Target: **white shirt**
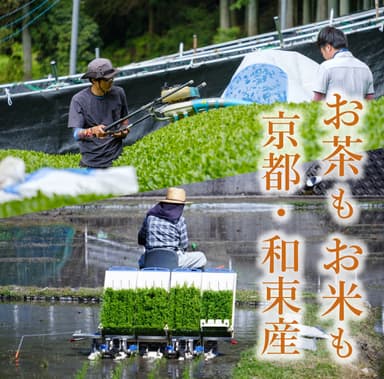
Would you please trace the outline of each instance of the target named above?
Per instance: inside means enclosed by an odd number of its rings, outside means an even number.
[[[326,99],[330,99],[334,93],[338,93],[344,97],[347,97],[351,99],[364,99],[369,94],[374,94],[373,80],[373,76],[371,71],[367,65],[352,55],[352,53],[347,50],[339,50],[334,56],[333,58],[325,61],[320,65],[314,91],[326,95]]]

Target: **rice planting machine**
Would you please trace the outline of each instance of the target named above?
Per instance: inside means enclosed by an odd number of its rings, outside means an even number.
[[[110,267],[105,273],[104,292],[100,315],[100,323],[97,333],[82,333],[78,331],[73,334],[73,340],[88,338],[92,340],[91,352],[87,359],[112,358],[116,360],[138,354],[144,358],[159,358],[163,357],[181,359],[192,358],[203,355],[206,360],[218,355],[218,341],[232,341],[234,336],[235,298],[237,274],[229,269],[208,269],[204,271],[185,269],[149,268],[139,269],[122,266]]]

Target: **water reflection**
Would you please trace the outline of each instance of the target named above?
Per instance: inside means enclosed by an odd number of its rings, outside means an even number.
[[[93,332],[98,326],[100,305],[29,303],[12,304],[3,302],[0,306],[0,358],[3,362],[0,366],[0,378],[16,378],[62,379],[73,378],[85,367],[86,379],[112,379],[113,373],[117,366],[121,366],[122,370],[121,378],[145,379],[150,377],[159,378],[173,378],[210,379],[219,377],[223,379],[231,379],[231,373],[240,356],[241,352],[253,346],[256,340],[256,336],[258,317],[257,309],[237,307],[236,311],[235,324],[237,344],[221,343],[220,348],[221,355],[214,360],[206,362],[198,360],[188,361],[164,360],[154,362],[135,357],[118,363],[107,359],[95,362],[88,362],[87,357],[90,347],[89,340],[74,343],[69,341],[72,333],[75,329],[80,329],[84,332]],[[34,335],[25,338],[18,362],[14,358],[16,349],[23,335]],[[377,329],[384,333],[384,314],[378,322]]]
[[[241,352],[253,345],[256,340],[257,309],[237,309],[235,321],[238,344],[234,345],[224,342],[220,344],[220,350],[221,356],[212,361],[207,362],[203,360],[183,361],[172,360],[150,361],[138,357],[119,362],[107,359],[96,362],[88,362],[87,358],[90,348],[90,341],[69,342],[73,330],[80,329],[84,332],[94,332],[97,328],[99,316],[99,305],[28,303],[18,304],[2,303],[0,307],[0,357],[3,363],[0,367],[0,378],[16,378],[62,379],[72,378],[86,365],[86,379],[110,379],[117,366],[122,366],[122,373],[121,378],[129,378],[144,379],[149,377],[164,378],[181,378],[186,377],[200,379],[214,378],[219,376],[223,379],[230,378],[232,369],[239,359]],[[22,336],[25,336],[20,352],[19,361],[14,361],[15,353]]]
[[[31,285],[61,287],[103,287],[105,269],[113,265],[137,266],[137,261],[143,249],[137,244],[137,232],[148,209],[153,203],[149,200],[120,199],[115,201],[101,202],[87,206],[71,207],[60,210],[51,217],[46,214],[37,214],[16,218],[2,220],[0,224],[0,285]],[[324,279],[317,269],[321,246],[331,233],[339,232],[364,242],[368,248],[369,254],[365,262],[365,269],[360,278],[370,301],[374,306],[383,303],[384,267],[384,202],[365,202],[360,204],[361,212],[359,221],[354,225],[341,227],[335,224],[330,217],[324,204],[318,201],[283,204],[290,215],[288,222],[280,222],[275,216],[281,204],[257,200],[196,202],[185,209],[190,241],[197,243],[198,248],[206,252],[209,267],[225,266],[234,269],[238,274],[238,288],[256,288],[258,281],[260,258],[256,245],[258,238],[267,231],[276,230],[289,234],[300,234],[305,241],[306,249],[304,275],[307,290],[318,292]]]

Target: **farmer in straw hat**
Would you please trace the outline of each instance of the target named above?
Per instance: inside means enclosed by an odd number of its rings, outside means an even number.
[[[187,204],[185,190],[181,188],[168,188],[166,198],[151,208],[147,213],[141,228],[138,234],[138,244],[145,246],[146,251],[153,249],[169,249],[177,252],[178,256],[178,266],[182,268],[203,268],[207,261],[204,253],[199,251],[187,252],[188,242],[187,227],[183,215],[184,205]],[[140,257],[139,266],[142,267],[144,262],[144,254]]]

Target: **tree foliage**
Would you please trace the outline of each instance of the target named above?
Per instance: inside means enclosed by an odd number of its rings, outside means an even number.
[[[61,0],[58,6],[51,10],[40,23],[39,26],[31,30],[33,38],[34,48],[38,53],[37,59],[42,66],[42,75],[46,75],[49,71],[50,63],[53,60],[57,62],[57,67],[59,75],[67,75],[69,71],[70,52],[72,24],[72,0]],[[82,5],[80,11],[77,54],[77,67],[79,72],[84,71],[89,61],[95,57],[95,48],[101,46],[102,41],[99,35],[99,30],[98,26],[84,10],[83,4]]]
[[[8,37],[13,33],[14,33],[16,28],[14,23],[16,18],[20,17],[20,13],[12,13],[21,6],[22,1],[18,0],[3,0],[0,4],[0,54],[12,55],[12,46],[15,41]]]
[[[95,55],[95,49],[100,47],[101,55],[110,58],[114,64],[119,66],[147,59],[177,52],[182,41],[185,51],[193,48],[193,36],[197,35],[198,47],[242,37],[254,32],[261,33],[273,31],[275,27],[273,17],[280,14],[279,0],[254,0],[255,7],[250,7],[251,0],[182,0],[174,2],[163,0],[113,0],[105,2],[98,0],[80,0],[80,12],[77,54],[77,72],[84,72],[88,63]],[[22,25],[13,21],[22,19],[23,12],[29,9],[47,10],[28,27],[32,38],[33,58],[33,79],[45,78],[51,71],[50,61],[57,61],[57,71],[60,76],[68,75],[69,71],[73,0],[1,0],[0,5],[0,82],[18,81],[22,79],[23,55],[20,56],[21,32]],[[289,5],[296,12],[292,17],[298,25],[305,19],[308,23],[327,16],[321,15],[322,1],[292,0]],[[341,7],[346,10],[346,3],[350,12],[360,10],[358,2],[346,0],[333,0]],[[228,7],[225,11],[230,25],[224,28],[220,26],[221,3]],[[311,15],[311,20],[304,16],[304,3],[310,8],[307,13]],[[253,20],[257,25],[250,29],[249,20]],[[249,17],[250,9],[256,10],[257,14]]]
[[[197,1],[188,0],[170,3],[164,0],[126,1],[118,0],[114,1],[114,6],[109,5],[106,9],[99,7],[97,0],[86,0],[87,9],[93,9],[91,15],[100,27],[100,31],[105,45],[104,55],[112,57],[115,64],[120,65],[134,61],[138,61],[166,54],[177,52],[181,41],[186,49],[191,49],[193,45],[193,35],[197,34],[199,46],[212,43],[213,37],[218,21],[218,11],[216,7],[216,1]]]

